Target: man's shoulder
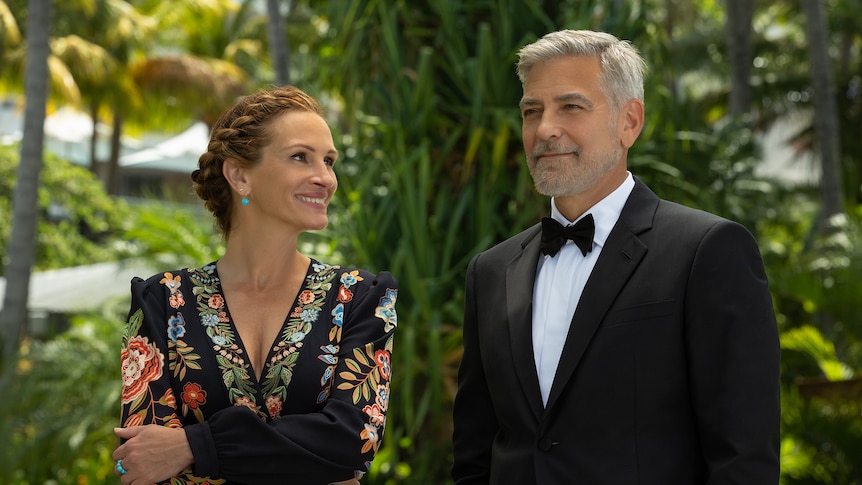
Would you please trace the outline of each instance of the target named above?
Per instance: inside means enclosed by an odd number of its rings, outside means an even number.
[[[540,237],[542,224],[538,223],[531,226],[517,234],[508,238],[485,250],[479,253],[483,258],[489,258],[496,259],[501,258],[508,259],[522,251],[525,246],[535,237]]]

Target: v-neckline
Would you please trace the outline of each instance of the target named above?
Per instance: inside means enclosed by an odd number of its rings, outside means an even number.
[[[307,287],[310,275],[315,261],[313,258],[309,258],[309,262],[305,274],[288,310],[284,316],[280,326],[273,339],[270,343],[265,354],[259,374],[255,368],[239,330],[236,325],[230,311],[229,303],[224,291],[217,265],[217,261],[213,263],[215,280],[217,283],[217,292],[224,301],[224,309],[228,325],[236,337],[236,343],[244,356],[249,370],[249,377],[259,394],[261,390],[261,383],[272,359],[272,355],[274,350],[282,339],[286,327],[289,321],[291,312],[298,304],[299,297]]]

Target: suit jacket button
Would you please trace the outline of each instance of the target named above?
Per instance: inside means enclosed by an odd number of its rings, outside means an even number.
[[[540,450],[545,451],[549,451],[552,447],[555,444],[548,438],[541,438],[538,442],[538,446]]]

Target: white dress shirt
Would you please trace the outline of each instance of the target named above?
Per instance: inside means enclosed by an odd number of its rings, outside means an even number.
[[[554,257],[544,255],[539,258],[533,296],[532,319],[532,339],[534,356],[543,402],[546,405],[571,322],[584,288],[609,234],[619,218],[623,207],[634,186],[633,176],[629,172],[626,180],[614,191],[585,212],[578,220],[589,214],[593,214],[595,229],[592,249],[585,257],[575,244],[569,240]],[[551,202],[551,217],[566,227],[577,222],[568,220],[561,214],[552,197]]]

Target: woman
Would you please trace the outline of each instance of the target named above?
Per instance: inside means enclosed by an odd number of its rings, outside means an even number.
[[[333,169],[338,153],[317,101],[295,87],[284,87],[247,96],[222,115],[212,130],[209,145],[192,176],[195,190],[214,217],[227,242],[224,257],[205,266],[161,273],[132,281],[132,300],[122,354],[122,427],[114,430],[123,442],[112,455],[122,483],[301,484],[357,483],[374,458],[383,432],[388,401],[392,340],[397,321],[395,309],[397,283],[391,275],[329,265],[300,254],[296,240],[302,231],[323,229],[328,224],[327,207],[338,185]]]

